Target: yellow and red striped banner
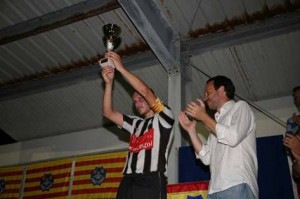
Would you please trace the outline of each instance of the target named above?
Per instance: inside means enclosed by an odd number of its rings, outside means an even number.
[[[122,172],[126,159],[127,151],[123,151],[121,152],[117,152],[101,154],[97,155],[85,156],[76,158],[75,170],[72,188],[72,199],[82,198],[87,199],[95,198],[102,199],[116,198],[117,189],[122,178]]]
[[[67,158],[69,159],[58,160],[33,164],[28,165],[26,172],[25,187],[24,186],[23,199],[39,199],[43,198],[44,199],[49,198],[62,199],[66,199],[68,195],[69,184],[70,180],[70,174],[72,166],[72,158]]]
[[[172,184],[167,186],[167,199],[179,199],[196,198],[200,198],[207,199],[208,187],[209,182],[207,181],[201,181],[199,182],[192,182],[186,183]]]
[[[23,173],[24,169],[22,166],[17,166],[13,167],[8,167],[0,168],[0,198],[3,199],[17,199],[19,198],[19,194],[22,182]]]

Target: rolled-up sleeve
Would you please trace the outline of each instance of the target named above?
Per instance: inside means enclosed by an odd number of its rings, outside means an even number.
[[[231,111],[232,115],[231,117],[231,121],[219,122],[217,121],[216,129],[216,133],[218,141],[219,142],[233,147],[238,145],[252,130],[255,126],[255,121],[254,115],[252,111],[246,102],[241,102],[235,107],[237,111]]]
[[[209,146],[210,141],[210,137],[209,136],[207,143],[203,145],[201,151],[198,153],[195,151],[196,158],[201,160],[203,164],[208,165],[210,164],[210,146],[209,148],[210,144]]]

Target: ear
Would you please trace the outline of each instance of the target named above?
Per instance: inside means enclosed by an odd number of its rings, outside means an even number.
[[[219,94],[222,96],[228,96],[226,94],[225,87],[224,86],[220,86],[218,89]]]
[[[225,92],[225,90],[224,86],[220,86],[218,89],[219,92]]]

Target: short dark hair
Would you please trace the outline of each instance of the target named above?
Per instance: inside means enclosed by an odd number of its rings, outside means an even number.
[[[229,99],[233,99],[235,94],[235,87],[232,81],[228,78],[224,76],[216,76],[214,77],[210,77],[212,78],[208,79],[206,83],[208,83],[212,81],[213,81],[215,90],[219,89],[222,86],[224,86],[225,92],[226,90],[226,95]]]
[[[293,96],[297,90],[300,90],[300,86],[296,86],[298,87],[294,87],[293,90]]]

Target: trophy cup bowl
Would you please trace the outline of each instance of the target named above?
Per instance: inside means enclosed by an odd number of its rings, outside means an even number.
[[[115,24],[105,24],[102,29],[104,34],[103,40],[104,44],[107,49],[107,51],[111,51],[115,49],[119,46],[121,42],[121,38],[119,36],[121,32],[121,28]]]
[[[104,34],[103,41],[104,44],[107,49],[107,51],[112,51],[117,48],[120,44],[121,43],[121,39],[119,36],[121,32],[121,28],[115,24],[105,24],[102,29]],[[115,68],[114,62],[111,59],[107,58],[101,58],[103,59],[99,60],[99,64],[101,67],[102,68],[108,66]]]

